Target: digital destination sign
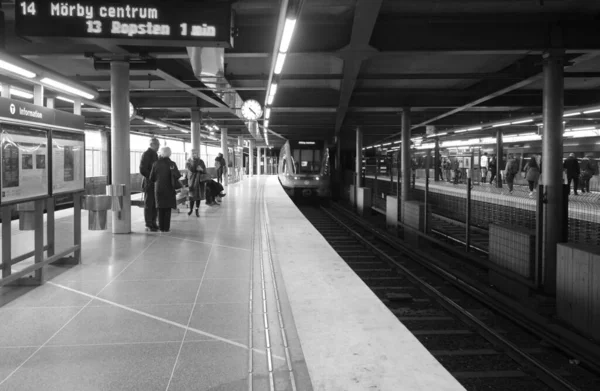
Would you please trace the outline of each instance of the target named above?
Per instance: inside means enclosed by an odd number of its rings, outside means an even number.
[[[153,46],[175,45],[180,46],[194,46],[194,40],[198,46],[232,47],[232,12],[229,2],[205,1],[149,1],[145,2],[63,1],[34,0],[22,1],[17,0],[15,6],[16,30],[18,35],[34,39],[53,38],[92,39],[108,40],[118,44]]]

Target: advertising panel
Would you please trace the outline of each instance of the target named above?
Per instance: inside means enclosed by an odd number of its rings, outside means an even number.
[[[53,169],[52,170],[53,194],[57,194],[84,190],[85,186],[85,175],[84,171],[85,165],[85,137],[84,133],[73,133],[57,131],[52,131],[52,138]]]
[[[2,125],[0,137],[1,145],[1,203],[9,203],[49,195],[48,182],[48,131],[19,126]]]
[[[167,45],[186,46],[209,46],[230,48],[232,44],[232,12],[230,2],[214,1],[162,1],[158,0],[108,1],[91,0],[73,1],[26,0],[16,2],[15,7],[16,30],[18,35],[30,38],[45,38],[96,39],[108,40],[117,44],[138,44],[143,40],[147,46],[163,46]]]

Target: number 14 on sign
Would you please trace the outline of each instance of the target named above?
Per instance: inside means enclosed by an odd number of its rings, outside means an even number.
[[[20,4],[22,11],[22,15],[31,15],[35,16],[37,12],[36,13],[36,9],[35,2],[21,2]]]

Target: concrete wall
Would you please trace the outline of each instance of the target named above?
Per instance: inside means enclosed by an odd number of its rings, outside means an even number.
[[[489,257],[490,261],[506,269],[516,273],[526,278],[531,278],[535,259],[535,231],[520,227],[495,224],[489,224]]]

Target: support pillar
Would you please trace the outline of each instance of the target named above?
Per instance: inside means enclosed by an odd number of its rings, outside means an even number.
[[[249,163],[248,161],[249,169],[249,175],[251,178],[254,174],[254,158],[255,142],[254,140],[250,140],[249,149]]]
[[[223,156],[225,160],[226,164],[226,170],[224,170],[223,179],[223,186],[227,186],[228,184],[228,176],[229,164],[228,141],[228,133],[227,129],[223,128],[221,128],[221,145]]]
[[[568,216],[565,215],[564,207],[563,182],[563,133],[564,127],[563,123],[564,105],[563,96],[564,92],[563,59],[564,51],[544,53],[543,73],[544,77],[543,102],[543,120],[544,128],[542,142],[542,155],[543,159],[542,174],[542,183],[545,188],[547,202],[544,209],[542,258],[544,263],[543,268],[543,281],[545,293],[552,294],[556,293],[557,267],[557,244],[566,241],[565,229]]]
[[[361,129],[357,127],[356,130],[356,155],[355,170],[356,180],[355,185],[357,189],[363,187],[362,178],[362,156],[363,134]]]
[[[404,203],[410,199],[409,194],[410,190],[411,172],[411,131],[410,108],[404,108],[402,112],[402,131],[401,164],[402,171],[401,194],[401,202]]]
[[[121,213],[112,212],[112,232],[116,234],[129,234],[131,231],[131,213],[130,158],[130,127],[129,104],[129,63],[125,61],[111,61],[111,147],[112,185],[125,185],[125,192],[123,198],[123,204]]]
[[[440,149],[439,138],[435,139],[434,160],[434,181],[436,182],[440,181],[441,167],[441,162]]]
[[[34,102],[33,100],[34,105],[43,106],[44,106],[44,86],[40,85],[34,85],[33,93],[34,97]]]
[[[264,171],[264,175],[268,175],[268,167],[267,163],[268,159],[268,148],[266,147],[264,148],[263,161]]]
[[[196,110],[191,110],[191,139],[192,149],[197,149],[200,153],[201,121],[201,115],[200,111]]]
[[[496,136],[497,140],[496,145],[496,162],[497,160],[496,169],[496,174],[497,188],[502,188],[502,173],[505,167],[503,167],[503,134],[499,129]]]

